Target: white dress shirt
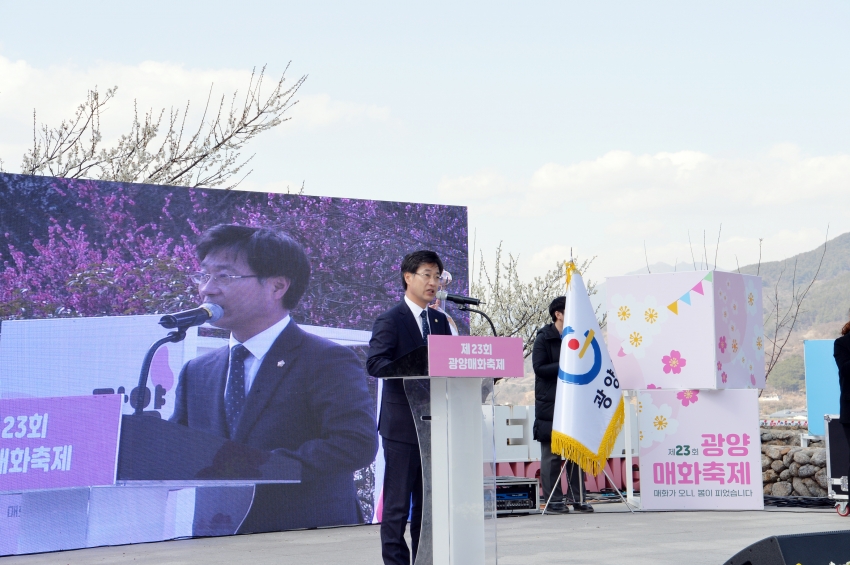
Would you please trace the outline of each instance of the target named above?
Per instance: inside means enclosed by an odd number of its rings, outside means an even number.
[[[245,370],[244,374],[245,390],[245,395],[247,396],[264,358],[275,341],[286,327],[290,320],[290,316],[288,315],[265,330],[247,340],[242,344],[250,353],[245,360]],[[240,342],[231,335],[229,342],[230,350]],[[230,373],[228,365],[228,379]]]
[[[424,339],[424,334],[422,330],[422,320],[420,316],[424,309],[419,306],[411,300],[405,294],[404,298],[408,306],[413,314],[416,324],[419,329],[420,333]],[[426,314],[426,318],[430,330],[430,319],[429,321]]]

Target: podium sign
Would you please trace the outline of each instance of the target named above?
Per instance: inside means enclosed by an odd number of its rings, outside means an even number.
[[[28,398],[0,400],[0,491],[12,491],[112,485],[115,481],[122,404],[122,395],[99,395],[78,397]]]
[[[523,342],[521,338],[461,336],[432,335],[429,336],[428,354],[429,372],[430,376],[451,377],[497,378],[523,378]]]

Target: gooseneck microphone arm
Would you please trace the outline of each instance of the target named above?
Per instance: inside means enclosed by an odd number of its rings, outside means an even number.
[[[163,345],[170,342],[176,343],[185,339],[188,327],[180,327],[170,333],[165,337],[158,340],[149,348],[143,361],[136,391],[135,408],[134,415],[142,415],[148,402],[147,395],[147,385],[148,377],[153,358],[157,350]]]
[[[206,303],[194,309],[172,314],[165,314],[158,323],[166,329],[176,328],[166,336],[156,341],[148,350],[142,364],[136,394],[134,415],[144,415],[144,409],[149,402],[148,397],[147,383],[153,358],[157,350],[163,345],[170,342],[175,343],[184,340],[189,327],[198,326],[208,322],[215,322],[223,316],[224,312],[220,305],[210,303]],[[133,396],[131,391],[131,404],[133,401]]]
[[[463,304],[458,306],[458,310],[472,312],[482,315],[489,323],[491,327],[494,337],[498,337],[498,334],[492,321],[489,316],[482,311],[475,309],[471,308],[468,304]]]

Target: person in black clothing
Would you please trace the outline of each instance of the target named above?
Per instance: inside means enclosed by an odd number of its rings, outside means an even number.
[[[554,298],[549,307],[549,312],[553,322],[539,330],[532,350],[532,363],[535,376],[535,420],[533,428],[534,439],[541,443],[541,462],[542,498],[548,500],[550,493],[554,492],[551,502],[546,509],[546,513],[565,513],[569,511],[565,500],[571,500],[575,511],[584,512],[593,512],[592,506],[584,503],[584,478],[581,468],[572,461],[567,461],[564,471],[568,478],[569,495],[564,497],[558,477],[560,473],[563,460],[551,451],[552,430],[559,368],[559,363],[564,320],[565,296]]]
[[[848,448],[850,448],[850,320],[843,327],[841,331],[842,336],[835,340],[834,347],[834,357],[838,368],[840,391],[840,414],[839,421],[842,425],[848,444]],[[845,476],[842,481],[842,488],[845,492],[849,491]],[[848,470],[848,476],[850,476],[850,470]]]
[[[383,511],[380,532],[384,565],[408,565],[416,560],[420,535],[424,500],[421,459],[417,433],[411,408],[401,379],[386,379],[383,384],[380,417],[378,426],[383,445],[385,465],[383,492]],[[429,307],[439,288],[443,265],[435,251],[421,250],[409,254],[403,258],[401,265],[401,281],[405,294],[398,304],[378,317],[374,322],[367,363],[368,374],[379,376],[382,369],[394,361],[427,343],[427,335],[452,335],[451,328],[446,314]],[[406,544],[405,535],[409,514],[410,526],[411,548]]]

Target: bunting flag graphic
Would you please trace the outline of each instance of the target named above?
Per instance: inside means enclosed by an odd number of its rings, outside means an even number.
[[[695,293],[704,296],[703,282],[713,282],[713,272],[709,271],[697,284],[675,301],[667,306],[667,307],[673,314],[678,315],[679,305],[679,301],[687,305],[691,305],[692,293]]]
[[[582,278],[571,260],[567,265],[567,284],[564,320],[552,436],[552,451],[579,464],[586,472],[598,475],[604,467],[624,422],[624,405],[619,383]]]

